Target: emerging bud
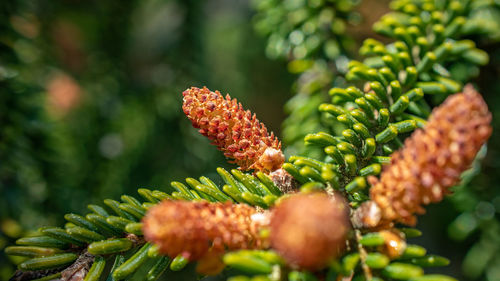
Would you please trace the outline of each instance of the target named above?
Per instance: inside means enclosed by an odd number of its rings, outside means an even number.
[[[273,133],[269,135],[266,127],[249,110],[244,110],[241,104],[235,99],[231,99],[228,94],[225,99],[218,91],[213,92],[205,87],[201,89],[193,87],[183,92],[184,99],[183,110],[192,123],[195,128],[199,128],[199,132],[210,139],[224,154],[228,158],[232,158],[237,165],[243,170],[255,169],[268,173],[280,168],[284,162],[284,156],[281,150],[281,144]]]
[[[218,253],[223,254],[225,250],[248,249],[259,249],[265,247],[265,242],[259,235],[260,228],[268,223],[265,219],[265,214],[257,213],[256,209],[244,204],[220,203],[177,201],[166,200],[149,210],[143,220],[143,231],[145,239],[154,243],[159,246],[159,251],[171,257],[181,254],[190,260],[199,260],[205,258],[207,254],[214,256]]]
[[[449,188],[459,182],[461,173],[469,168],[478,151],[490,136],[492,130],[490,126],[491,116],[486,104],[479,93],[470,86],[466,86],[463,93],[456,94],[447,98],[445,102],[433,111],[425,128],[414,132],[412,136],[406,140],[403,148],[392,155],[391,163],[385,167],[379,180],[373,176],[369,179],[372,185],[370,192],[370,197],[381,210],[381,223],[394,222],[399,222],[414,226],[416,222],[415,214],[421,214],[425,211],[422,205],[441,201],[444,195],[450,192]]]
[[[381,216],[382,216],[380,208],[375,202],[370,200],[370,201],[365,202],[359,207],[355,210],[351,217],[351,221],[355,228],[372,228],[378,226],[381,220]]]
[[[317,270],[325,267],[329,261],[341,255],[346,245],[346,237],[351,227],[349,220],[349,208],[342,196],[335,193],[331,197],[325,193],[318,193],[304,194],[303,193],[293,195],[288,198],[283,200],[273,211],[270,228],[271,233],[271,245],[285,260],[291,266],[297,268],[311,270]]]
[[[271,179],[280,190],[285,194],[294,192],[298,190],[300,186],[300,183],[296,180],[285,170],[281,168],[276,170],[269,174],[269,176]]]
[[[403,234],[396,229],[390,229],[388,230],[383,230],[379,232],[379,235],[383,237],[384,241],[383,245],[379,247],[379,251],[387,256],[391,259],[395,259],[402,256],[407,246],[406,241]]]

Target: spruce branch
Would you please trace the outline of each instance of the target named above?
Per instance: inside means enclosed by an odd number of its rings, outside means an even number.
[[[172,182],[172,188],[166,191],[143,189],[137,190],[142,200],[128,195],[123,195],[120,201],[109,199],[104,200],[104,205],[88,205],[91,212],[83,216],[76,214],[67,214],[64,218],[68,221],[64,228],[56,227],[42,227],[35,236],[23,237],[15,242],[20,246],[12,246],[5,248],[8,255],[29,257],[18,266],[23,271],[35,273],[18,274],[24,276],[40,276],[42,270],[50,269],[50,276],[61,275],[64,270],[76,263],[77,259],[87,252],[96,257],[86,276],[91,276],[86,280],[98,280],[102,276],[113,276],[117,281],[133,275],[140,268],[148,264],[154,263],[147,273],[147,280],[156,280],[167,270],[178,271],[184,269],[190,260],[180,254],[171,259],[160,254],[157,247],[152,247],[151,243],[145,241],[143,237],[141,220],[149,208],[153,207],[163,200],[170,200],[244,203],[264,209],[270,208],[282,193],[268,175],[258,171],[255,175],[243,173],[235,168],[230,172],[222,168],[217,168],[223,185],[218,185],[212,180],[203,176],[198,179],[190,178],[186,179],[186,183],[178,182]],[[111,257],[115,257],[115,266],[109,270],[105,270],[105,264]]]
[[[472,1],[432,1],[402,0],[393,2],[392,7],[396,12],[388,15],[374,26],[377,31],[395,39],[394,43],[386,45],[374,40],[366,40],[361,52],[371,57],[362,62],[351,61],[346,79],[364,81],[362,89],[353,86],[345,89],[335,88],[330,91],[332,102],[321,104],[319,109],[334,126],[341,124],[346,127],[339,136],[332,132],[318,132],[307,135],[304,142],[320,147],[328,156],[324,158],[293,156],[285,164],[279,143],[252,114],[244,110],[236,101],[205,89],[190,88],[186,91],[184,109],[193,123],[244,170],[256,169],[255,174],[248,174],[236,169],[229,171],[220,168],[216,170],[225,184],[219,186],[206,177],[186,179],[186,183],[172,182],[172,189],[165,191],[140,189],[141,200],[124,194],[119,201],[107,199],[104,207],[92,205],[88,215],[69,214],[64,217],[68,222],[64,228],[42,228],[37,236],[22,238],[16,242],[20,245],[7,248],[8,254],[29,257],[19,267],[24,270],[56,269],[55,275],[65,272],[86,272],[88,266],[80,267],[88,252],[95,257],[84,280],[98,280],[106,275],[116,280],[129,278],[140,269],[149,266],[145,279],[156,280],[167,270],[182,270],[189,262],[197,260],[199,271],[208,274],[218,273],[225,265],[244,273],[229,279],[233,281],[252,280],[372,280],[450,281],[455,279],[441,275],[425,275],[423,267],[444,266],[450,262],[445,258],[428,254],[423,247],[411,244],[406,240],[421,234],[417,229],[394,228],[393,222],[412,222],[412,216],[422,210],[420,204],[439,199],[472,159],[489,134],[489,114],[480,97],[469,89],[447,102],[426,121],[431,111],[431,105],[462,88],[462,81],[446,71],[457,59],[476,64],[484,64],[488,57],[469,42],[460,39],[461,28],[466,24]],[[400,185],[404,183],[391,168],[403,161],[395,154],[393,165],[383,169],[397,150],[414,152],[415,147],[426,146],[426,130],[436,131],[447,145],[434,150],[447,155],[446,162],[436,171],[451,174],[432,197],[408,196]],[[419,193],[429,177],[410,174],[407,178],[416,183],[409,192]],[[447,113],[463,123],[463,128],[479,130],[474,135],[461,128],[455,129]],[[415,138],[403,144],[402,140],[418,127],[426,127],[425,131],[418,131]],[[450,139],[466,139],[457,146],[472,147],[465,152],[458,150]],[[375,224],[369,229],[356,222],[356,217]],[[269,222],[253,219],[265,213],[272,214]],[[354,231],[350,232],[351,224],[347,218],[347,211],[353,212]],[[296,191],[293,181],[301,182],[300,193],[291,195]],[[108,272],[106,262],[113,257],[115,262]],[[382,173],[381,181],[365,179]],[[270,148],[278,151],[268,156],[265,151]],[[385,201],[395,202],[393,211]],[[173,223],[177,217],[183,218],[180,224]],[[408,203],[408,197],[421,199]],[[427,137],[435,141],[435,132]]]
[[[345,89],[335,88],[330,91],[333,103],[320,105],[319,109],[347,128],[340,136],[323,132],[306,136],[306,142],[323,148],[328,157],[323,161],[305,157],[292,157],[282,166],[302,184],[302,190],[336,188],[344,191],[349,199],[351,206],[355,208],[368,198],[368,183],[365,176],[378,175],[382,170],[381,165],[389,163],[391,154],[403,146],[402,138],[418,127],[424,127],[431,108],[430,104],[438,102],[451,93],[460,92],[463,81],[446,71],[446,67],[451,68],[456,61],[466,61],[471,64],[485,64],[488,56],[468,41],[459,41],[460,25],[464,24],[471,9],[469,3],[443,2],[434,6],[433,1],[394,1],[392,7],[398,11],[387,16],[375,25],[376,30],[399,41],[385,46],[376,40],[367,39],[360,52],[371,57],[363,62],[352,61],[349,65],[348,80],[366,81],[362,90],[355,87],[350,87]],[[398,279],[415,278],[416,281],[424,272],[415,265],[424,265],[432,259],[421,251],[409,265],[405,264],[409,255],[405,253],[419,248],[405,245],[404,238],[397,253],[403,253],[402,258],[385,250],[385,265],[381,275]],[[377,223],[382,215],[374,203],[365,203],[361,208],[367,210],[367,214],[364,218]],[[347,254],[343,260],[350,270],[344,270],[346,277],[353,271],[359,259],[359,253]],[[448,280],[448,276],[428,276],[440,280]],[[439,257],[437,264],[446,265],[447,261]],[[452,22],[445,32],[441,26]],[[386,264],[393,259],[405,261]],[[370,253],[370,261],[377,253]],[[368,231],[366,235],[370,235],[375,232]],[[398,276],[398,270],[404,273]],[[425,16],[433,14],[434,18]]]

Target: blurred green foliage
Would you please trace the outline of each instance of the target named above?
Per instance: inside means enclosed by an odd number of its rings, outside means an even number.
[[[254,107],[264,102],[260,99],[265,96],[275,104],[281,104],[286,97],[287,74],[275,70],[281,67],[266,60],[262,50],[250,31],[248,7],[243,3],[229,6],[222,2],[162,0],[138,1],[20,1],[1,3],[0,36],[0,127],[0,192],[1,224],[0,247],[27,232],[43,225],[60,223],[65,212],[82,212],[87,204],[134,191],[140,186],[163,187],[173,180],[191,175],[215,173],[213,167],[226,161],[192,127],[181,112],[182,91],[190,86],[206,86],[228,92]],[[279,128],[281,112],[266,110],[265,106],[255,112],[275,130]],[[2,251],[0,255],[0,279],[6,279],[13,271]],[[253,68],[261,69],[259,75],[254,74]]]

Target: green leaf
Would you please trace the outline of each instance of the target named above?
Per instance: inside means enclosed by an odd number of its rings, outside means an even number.
[[[96,255],[105,255],[115,253],[128,251],[134,245],[129,239],[125,238],[116,238],[114,239],[110,239],[91,243],[87,248],[89,253]]]
[[[428,256],[417,258],[413,258],[411,259],[411,263],[424,267],[436,267],[447,266],[450,262],[448,259],[440,256],[434,255],[428,255]]]
[[[35,258],[25,261],[17,266],[22,270],[38,270],[55,268],[70,264],[78,258],[77,254],[69,253],[64,253],[62,254],[56,254],[46,257]]]
[[[123,279],[132,274],[148,259],[147,253],[151,244],[147,243],[138,250],[135,254],[114,270],[112,274],[113,278],[119,280]]]
[[[183,256],[181,255],[179,255],[173,259],[170,265],[170,269],[173,271],[179,271],[185,268],[185,267],[189,262],[189,260]]]
[[[352,272],[359,262],[360,258],[360,257],[359,253],[351,253],[353,254],[346,255],[342,260],[342,269],[345,274],[350,274],[350,272]]]
[[[418,245],[407,245],[407,246],[402,256],[402,258],[410,258],[421,257],[425,256],[426,252],[427,252],[426,249]]]
[[[64,217],[67,221],[72,223],[77,226],[88,229],[95,232],[98,232],[99,230],[94,224],[87,220],[83,217],[79,215],[75,214],[66,214]]]
[[[51,248],[47,248],[34,246],[10,246],[6,248],[5,249],[5,253],[8,255],[20,256],[35,257],[49,256],[58,253],[62,252],[61,251],[60,249]]]
[[[46,228],[42,228],[41,227],[40,232],[46,235],[61,241],[79,246],[83,246],[85,242],[72,236],[69,234],[63,229],[55,227],[48,227]]]
[[[105,259],[99,256],[96,256],[92,265],[88,272],[83,281],[96,281],[100,280],[101,275],[104,270],[105,266]]]
[[[391,278],[400,280],[404,280],[416,277],[422,276],[424,272],[422,268],[421,267],[409,264],[397,262],[394,262],[385,267],[382,272],[384,276]]]
[[[376,269],[380,269],[386,267],[389,263],[390,261],[388,257],[382,254],[378,253],[368,253],[366,257],[366,264],[370,267]]]
[[[158,260],[148,272],[146,276],[146,281],[151,281],[158,280],[162,274],[166,271],[169,265],[170,261],[171,260],[167,257],[160,257]]]
[[[105,237],[104,236],[100,234],[82,227],[76,226],[75,227],[71,227],[67,229],[66,230],[67,233],[79,240],[84,241],[88,243],[105,239]]]
[[[406,238],[412,238],[419,237],[423,234],[422,233],[420,230],[413,228],[399,228],[399,230],[403,232],[405,234]]]
[[[243,252],[235,252],[224,255],[223,260],[226,265],[230,266],[248,273],[257,274],[267,274],[271,273],[272,269],[272,265],[266,261],[262,259],[252,255],[246,254]]]
[[[369,233],[365,235],[360,239],[359,243],[363,245],[364,246],[379,246],[384,244],[385,240],[382,236],[375,232],[373,233]]]
[[[69,243],[60,240],[47,236],[35,236],[31,237],[24,237],[17,240],[16,239],[16,244],[26,246],[37,246],[42,247],[53,248],[66,249],[69,245]]]
[[[409,281],[459,281],[456,279],[448,276],[436,274],[432,274],[430,275],[426,275],[410,279]]]
[[[126,232],[134,234],[141,236],[143,235],[142,230],[142,223],[130,223],[126,225],[125,230]]]
[[[318,281],[318,280],[312,273],[306,272],[293,271],[289,273],[288,278],[289,281]]]

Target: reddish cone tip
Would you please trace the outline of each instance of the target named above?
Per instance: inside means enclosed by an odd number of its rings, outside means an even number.
[[[269,135],[266,127],[249,110],[244,110],[241,104],[235,99],[231,99],[229,95],[224,98],[219,91],[212,92],[206,87],[201,89],[193,87],[183,92],[184,99],[183,110],[192,123],[195,128],[198,128],[200,133],[210,139],[224,154],[228,158],[233,159],[232,163],[236,163],[243,170],[255,169],[268,173],[280,168],[284,162],[284,156],[281,150],[281,143],[272,133]]]
[[[417,130],[406,140],[403,148],[392,155],[391,163],[385,167],[379,179],[373,177],[369,178],[371,185],[370,196],[380,209],[381,213],[381,223],[399,222],[411,225],[417,224],[415,214],[421,214],[425,211],[422,205],[441,201],[444,195],[450,193],[449,188],[457,184],[460,180],[460,175],[469,168],[479,150],[490,136],[492,129],[490,125],[492,117],[483,98],[470,86],[466,86],[463,93],[456,94],[449,97],[438,107],[434,109],[424,130]]]

